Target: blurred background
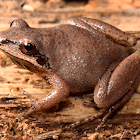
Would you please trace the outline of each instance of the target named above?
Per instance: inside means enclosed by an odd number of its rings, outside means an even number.
[[[131,31],[140,30],[140,0],[0,0],[0,30],[4,30],[8,28],[9,28],[9,24],[14,20],[18,18],[21,18],[27,21],[30,26],[37,27],[48,27],[57,25],[62,23],[64,19],[68,17],[79,16],[86,16],[86,17],[99,19],[106,22],[111,24],[125,31]]]

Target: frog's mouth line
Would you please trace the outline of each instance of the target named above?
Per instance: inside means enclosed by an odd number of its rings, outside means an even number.
[[[26,56],[24,56],[19,50],[19,46],[18,49],[13,47],[13,45],[18,46],[22,43],[21,42],[13,41],[8,40],[8,39],[3,38],[1,39],[0,40],[0,50],[1,50],[11,59],[13,63],[20,67],[20,68],[27,69],[32,72],[36,72],[41,71],[42,67],[39,66],[41,65],[38,65],[38,62],[37,64],[35,59],[32,61],[30,57]],[[15,55],[11,55],[14,54],[15,51],[16,52]],[[28,59],[25,58],[29,57],[28,58]]]
[[[13,63],[17,65],[17,66],[21,68],[30,70],[31,71],[30,67],[29,66],[25,64],[25,60],[23,61],[20,59],[9,54],[5,52],[4,52],[12,61]],[[30,64],[28,65],[33,65],[31,63],[27,62],[28,63]]]
[[[39,70],[35,65],[25,60],[23,60],[8,53],[2,50],[11,60],[11,61],[19,67],[23,69],[26,69],[32,72],[38,72]]]

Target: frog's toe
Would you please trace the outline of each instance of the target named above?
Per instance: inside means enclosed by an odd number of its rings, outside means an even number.
[[[78,127],[83,125],[89,122],[94,121],[99,118],[102,118],[103,116],[107,111],[103,109],[103,110],[100,111],[91,116],[87,117],[87,118],[76,121],[76,122],[62,128],[64,130],[72,130],[78,128]]]

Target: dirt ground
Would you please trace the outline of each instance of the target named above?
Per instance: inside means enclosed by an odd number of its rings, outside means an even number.
[[[41,78],[30,72],[19,68],[15,65],[0,51],[1,66],[0,75],[0,140],[30,140],[61,139],[70,140],[68,139],[93,140],[113,140],[125,139],[140,140],[140,86],[138,86],[134,94],[127,104],[112,117],[107,122],[98,132],[94,130],[101,121],[100,119],[71,130],[63,131],[62,132],[61,127],[66,126],[79,120],[83,119],[100,111],[100,109],[82,106],[83,102],[91,102],[90,94],[78,96],[70,96],[62,101],[58,106],[53,108],[48,111],[37,112],[21,122],[17,121],[31,106],[32,99],[22,91],[25,91],[31,95],[35,99],[39,99],[45,94],[47,95],[51,89]],[[63,23],[63,22],[67,17],[82,16],[101,20],[119,28],[124,31],[140,31],[140,2],[137,0],[110,1],[112,0],[84,0],[80,1],[60,0],[0,0],[0,31],[8,29],[12,21],[19,18],[26,20],[31,27],[40,28],[46,28],[56,26]],[[136,48],[137,50],[139,47],[139,41]]]

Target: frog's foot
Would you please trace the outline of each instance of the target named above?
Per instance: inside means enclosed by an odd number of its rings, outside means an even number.
[[[29,112],[30,108],[28,111],[21,116],[18,120],[18,122],[21,122],[22,121],[29,116]]]
[[[125,93],[125,95],[120,101],[110,108],[108,110],[104,109],[101,110],[93,115],[81,120],[77,121],[74,123],[70,125],[63,128],[63,130],[75,129],[76,128],[79,126],[84,125],[86,123],[94,121],[97,119],[102,118],[101,123],[97,126],[95,130],[97,131],[101,129],[106,122],[111,115],[112,117],[112,114],[125,104],[131,97],[132,96],[137,85],[137,83],[140,79],[140,76],[139,76],[134,83],[132,87],[126,95]]]
[[[35,98],[30,94],[21,88],[20,87],[22,94],[28,95],[27,96],[33,101],[37,100],[37,98]]]
[[[69,126],[65,126],[61,129],[64,130],[74,129],[77,128],[79,126],[84,125],[84,124],[89,122],[94,121],[97,119],[102,117],[106,112],[106,110],[101,110],[100,112],[96,113],[95,114],[84,119],[82,119],[78,121],[74,122],[76,123],[70,124]]]
[[[136,64],[132,61],[139,57],[139,52],[135,52],[137,53],[131,55],[118,66],[113,72],[114,75],[111,75],[111,70],[108,70],[104,75],[95,88],[94,93],[94,98],[95,96],[97,97],[93,99],[96,99],[97,106],[102,108],[106,108],[106,110],[102,110],[96,114],[85,119],[79,121],[69,126],[69,128],[74,128],[88,122],[93,121],[94,121],[99,118],[103,118],[102,119],[101,123],[97,126],[96,130],[99,130],[105,123],[110,116],[112,116],[112,114],[120,108],[130,99],[133,94],[135,89],[137,86],[140,79],[140,77],[139,73],[140,69],[138,64],[139,60]],[[136,57],[132,56],[136,54]],[[119,99],[120,95],[122,97]],[[120,83],[119,85],[117,84]],[[108,112],[107,110],[108,108]]]

